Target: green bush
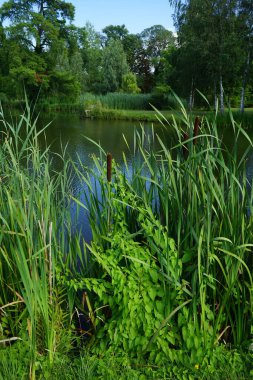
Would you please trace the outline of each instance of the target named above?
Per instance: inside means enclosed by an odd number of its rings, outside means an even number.
[[[123,76],[122,83],[122,91],[125,93],[133,94],[137,94],[141,92],[140,88],[138,87],[137,82],[136,75],[132,73],[128,73]]]

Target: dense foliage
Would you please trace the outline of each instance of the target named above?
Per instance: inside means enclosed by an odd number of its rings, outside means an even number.
[[[120,26],[108,26],[100,33],[96,32],[90,23],[86,23],[85,27],[79,29],[73,25],[74,11],[74,6],[70,3],[63,1],[18,1],[6,1],[0,8],[0,81],[1,85],[0,100],[22,99],[24,87],[25,87],[29,97],[34,98],[40,93],[40,98],[49,97],[64,100],[76,100],[82,91],[103,94],[108,92],[121,91],[128,93],[139,93],[141,90],[145,92],[152,90],[154,84],[153,77],[154,67],[159,66],[159,55],[175,42],[172,33],[161,26],[155,26],[148,29],[139,35],[130,34],[124,25]]]
[[[178,43],[179,47],[176,51],[173,58],[173,64],[176,68],[174,77],[177,83],[174,89],[185,95],[190,94],[190,105],[193,106],[196,87],[207,95],[216,103],[219,94],[221,109],[224,109],[224,98],[233,105],[239,106],[240,103],[242,112],[246,98],[247,105],[252,105],[252,77],[253,17],[253,4],[251,0],[210,0],[206,1],[196,0],[169,0],[176,7],[175,20],[178,33]]]
[[[84,27],[78,28],[73,25],[74,13],[74,5],[64,1],[15,1],[5,1],[0,8],[0,68],[1,100],[19,99],[23,97],[24,85],[29,95],[34,98],[40,92],[42,98],[46,96],[63,101],[77,100],[81,93],[105,94],[109,92],[143,93],[152,93],[156,95],[159,106],[169,106],[165,99],[171,88],[188,101],[191,109],[196,104],[203,104],[196,89],[202,91],[215,106],[219,98],[221,110],[229,103],[244,110],[245,106],[253,105],[252,88],[253,5],[252,1],[240,0],[202,0],[169,1],[176,7],[174,16],[177,36],[160,25],[154,25],[138,34],[131,34],[124,25],[109,25],[98,33],[88,21]]]

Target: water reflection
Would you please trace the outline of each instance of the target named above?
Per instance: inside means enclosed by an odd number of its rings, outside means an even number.
[[[52,121],[50,126],[46,129],[46,134],[47,144],[52,144],[52,150],[61,154],[61,146],[66,147],[67,145],[67,152],[72,159],[75,159],[78,154],[80,156],[85,164],[90,162],[90,157],[92,153],[98,154],[98,148],[90,141],[84,138],[86,137],[101,145],[106,152],[111,152],[113,156],[118,163],[122,163],[122,152],[124,151],[128,157],[128,149],[125,140],[126,138],[132,151],[133,147],[133,140],[134,130],[141,131],[141,124],[137,122],[94,120],[87,119],[81,120],[77,115],[57,115]],[[166,135],[166,139],[171,133],[165,132],[159,124],[154,126],[155,133],[159,133],[159,135]],[[152,135],[152,124],[142,124],[146,135]],[[40,121],[41,125],[45,125],[48,121],[43,117]]]
[[[96,144],[100,144],[106,153],[110,152],[119,166],[124,166],[123,153],[124,152],[128,165],[129,172],[132,173],[131,160],[134,150],[134,133],[136,129],[140,134],[145,132],[145,149],[149,149],[149,140],[150,142],[157,133],[167,146],[171,145],[174,134],[172,130],[165,131],[161,125],[141,124],[137,122],[92,120],[88,119],[81,120],[77,115],[63,115],[59,114],[52,117],[43,115],[40,119],[40,127],[44,127],[47,123],[51,121],[50,125],[46,130],[44,136],[40,135],[40,144],[43,149],[50,144],[52,152],[57,153],[52,155],[52,162],[53,170],[59,172],[63,170],[64,161],[60,156],[64,155],[66,160],[69,158],[79,166],[79,168],[85,172],[85,168],[90,168],[93,162],[92,155],[99,155],[99,149]],[[79,207],[74,201],[71,205],[71,211],[73,222],[73,231],[79,230],[88,242],[91,238],[91,232],[89,226],[87,213],[84,208]],[[81,202],[85,203],[85,194],[87,190],[87,186],[83,180],[72,172],[70,175],[72,176],[73,196],[78,198]],[[154,149],[160,149],[157,138],[155,138],[155,145]],[[95,144],[90,140],[94,140]]]

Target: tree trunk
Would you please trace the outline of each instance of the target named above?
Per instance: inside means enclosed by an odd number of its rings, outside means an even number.
[[[244,111],[245,96],[245,92],[248,78],[248,76],[250,61],[251,53],[249,50],[247,57],[247,58],[243,75],[242,86],[241,95],[240,106],[240,110],[242,114]]]
[[[42,41],[43,33],[43,29],[39,24],[37,28],[38,36],[36,40],[36,44],[35,49],[36,54],[41,55],[43,51],[43,45]],[[44,17],[45,1],[46,0],[40,0],[40,1],[38,5],[38,13]]]
[[[39,14],[40,14],[44,16],[44,3],[45,1],[44,0],[40,0],[39,7]]]
[[[191,112],[194,106],[194,81],[192,77],[191,87],[189,99],[189,108]]]
[[[216,110],[217,106],[217,94],[216,79],[214,82],[214,110]]]
[[[195,101],[195,92],[193,87],[192,94],[192,111],[194,109]]]
[[[222,75],[220,73],[220,108],[222,115],[224,112],[224,92],[222,79]]]

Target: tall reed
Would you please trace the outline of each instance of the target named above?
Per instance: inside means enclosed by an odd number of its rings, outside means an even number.
[[[77,262],[82,263],[84,258],[83,251],[78,234],[72,237],[71,230],[70,198],[71,192],[71,179],[68,175],[70,165],[66,157],[61,157],[63,170],[59,173],[52,172],[51,163],[53,158],[48,149],[42,152],[39,146],[39,135],[45,131],[36,129],[36,120],[27,104],[26,110],[17,122],[7,122],[0,110],[1,140],[0,154],[1,158],[0,169],[1,173],[0,196],[1,209],[0,248],[0,342],[1,348],[17,340],[28,341],[30,346],[30,379],[36,379],[36,366],[38,355],[44,355],[48,357],[49,365],[53,365],[54,359],[57,352],[71,349],[71,342],[74,337],[72,322],[75,293],[64,284],[59,281],[61,273],[67,273],[71,270],[74,276],[77,271]]]

